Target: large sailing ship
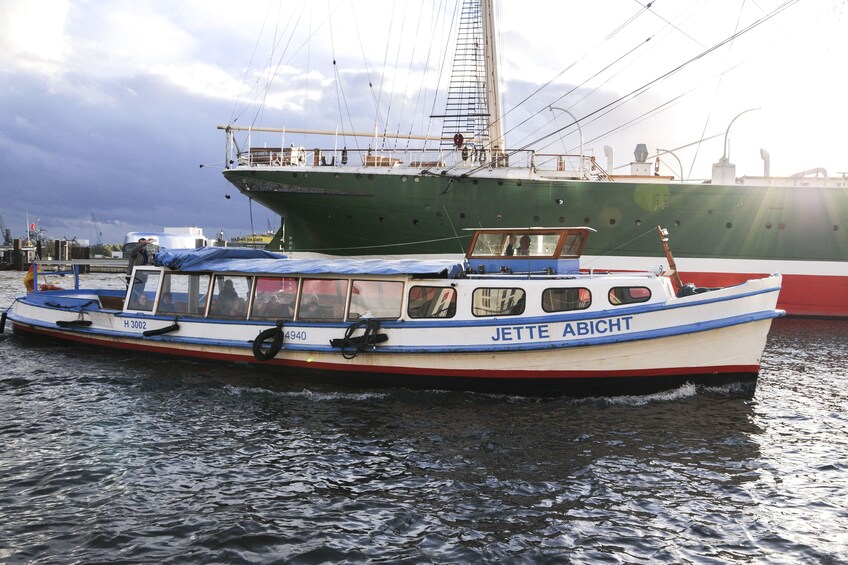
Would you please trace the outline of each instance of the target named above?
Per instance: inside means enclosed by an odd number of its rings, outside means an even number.
[[[770,273],[784,275],[779,307],[796,316],[848,317],[848,180],[815,168],[790,177],[769,176],[767,156],[764,176],[738,176],[727,154],[727,133],[724,153],[713,166],[711,180],[690,183],[659,174],[659,159],[651,160],[645,146],[637,146],[628,175],[614,174],[610,156],[605,164],[580,150],[577,154],[544,153],[525,148],[511,149],[505,143],[502,127],[491,0],[466,0],[462,7],[454,64],[448,95],[441,136],[400,136],[425,143],[425,148],[358,149],[321,148],[270,146],[250,142],[263,133],[319,133],[303,130],[226,125],[228,164],[222,174],[243,194],[280,214],[284,224],[268,247],[275,250],[310,251],[340,255],[462,253],[467,245],[464,228],[575,225],[590,225],[598,232],[584,252],[588,269],[654,268],[661,263],[650,235],[656,225],[668,225],[674,232],[678,269],[684,279],[702,287],[727,286]],[[344,133],[374,138],[374,132]],[[247,131],[247,143],[236,137]],[[383,132],[381,139],[394,137]]]

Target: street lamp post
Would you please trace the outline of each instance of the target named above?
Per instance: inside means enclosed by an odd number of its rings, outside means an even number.
[[[548,107],[552,112],[552,114],[554,110],[559,110],[568,114],[577,126],[579,134],[580,142],[580,153],[579,157],[580,171],[580,178],[583,179],[585,178],[584,172],[583,157],[584,146],[583,145],[583,138],[582,129],[579,122],[571,112],[563,108],[551,106]]]

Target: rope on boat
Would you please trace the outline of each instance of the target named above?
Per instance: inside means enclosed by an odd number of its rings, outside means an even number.
[[[359,320],[348,327],[343,338],[330,340],[330,345],[334,347],[340,347],[343,357],[349,360],[354,358],[360,353],[364,352],[367,347],[374,347],[378,344],[388,340],[388,335],[378,333],[382,320],[371,318]],[[361,328],[364,328],[363,335],[354,337],[352,334]]]
[[[283,330],[284,320],[279,320],[274,328],[269,328],[259,333],[253,341],[252,347],[254,356],[258,361],[267,361],[275,357],[282,347],[284,340],[284,334]],[[271,339],[270,348],[264,349],[265,342]]]
[[[166,334],[180,329],[178,322],[178,318],[175,318],[173,323],[171,325],[156,329],[148,330],[141,333],[145,337],[149,337]]]

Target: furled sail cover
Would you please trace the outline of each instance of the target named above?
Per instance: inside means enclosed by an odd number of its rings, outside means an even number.
[[[328,274],[351,275],[425,275],[448,278],[459,276],[465,270],[464,263],[450,259],[440,259],[420,260],[415,259],[353,258],[290,259],[282,255],[262,250],[226,248],[202,248],[186,250],[162,250],[157,256],[154,264],[183,272],[221,272],[255,274]]]

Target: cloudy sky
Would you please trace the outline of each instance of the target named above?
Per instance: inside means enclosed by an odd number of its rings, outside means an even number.
[[[27,221],[39,223],[49,237],[97,239],[93,216],[106,242],[121,241],[126,231],[159,230],[164,226],[199,226],[211,238],[222,228],[229,237],[276,227],[279,219],[259,205],[252,206],[220,176],[226,153],[221,124],[374,131],[376,122],[393,131],[427,131],[427,115],[440,113],[437,85],[445,83],[444,65],[455,0],[330,0],[303,2],[284,0],[105,0],[2,0],[0,10],[0,217],[16,238],[23,235]],[[578,150],[577,130],[552,133],[571,122],[547,106],[562,107],[581,119],[586,150],[605,162],[603,146],[614,147],[616,168],[630,162],[635,143],[672,150],[681,161],[665,156],[663,173],[695,179],[709,178],[711,164],[721,158],[725,131],[733,118],[749,108],[760,109],[738,117],[729,136],[729,154],[739,174],[762,175],[761,147],[769,151],[774,176],[823,167],[832,175],[848,170],[843,132],[848,131],[848,114],[844,107],[844,70],[848,55],[848,7],[845,0],[656,0],[649,6],[637,0],[562,1],[504,0],[498,4],[502,91],[509,148],[531,143],[547,152]],[[315,146],[316,140],[289,135],[282,142]],[[328,137],[321,144],[331,148],[337,142]]]

